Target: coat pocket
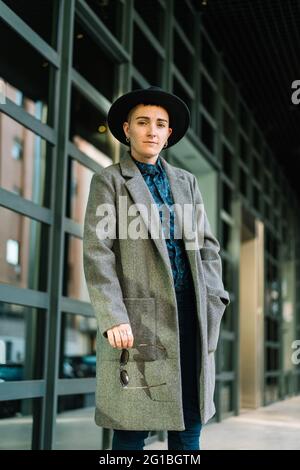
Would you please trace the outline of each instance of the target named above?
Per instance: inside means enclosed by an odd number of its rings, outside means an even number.
[[[136,298],[128,297],[123,299],[124,303],[126,307],[134,339],[132,359],[136,361],[152,361],[157,358],[156,327],[157,327],[156,314],[155,298]]]
[[[220,331],[220,323],[226,307],[225,303],[222,301],[220,296],[213,292],[208,289],[207,292],[207,316],[208,338],[208,352],[213,352],[216,350]]]

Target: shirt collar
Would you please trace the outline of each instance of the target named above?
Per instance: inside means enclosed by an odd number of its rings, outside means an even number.
[[[142,174],[153,175],[153,176],[156,175],[161,174],[163,173],[163,169],[160,157],[159,156],[155,164],[152,164],[140,162],[135,159],[132,157],[136,164],[140,170]]]

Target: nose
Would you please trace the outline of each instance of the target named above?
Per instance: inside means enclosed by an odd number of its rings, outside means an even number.
[[[155,123],[151,123],[150,121],[148,128],[147,129],[147,136],[151,137],[152,138],[156,136],[157,135],[156,131],[156,127]]]

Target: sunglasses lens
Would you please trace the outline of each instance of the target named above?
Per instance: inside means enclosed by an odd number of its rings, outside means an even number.
[[[120,361],[120,365],[123,366],[127,364],[129,359],[129,351],[127,349],[123,349],[121,354]]]
[[[122,370],[120,373],[120,381],[123,387],[127,386],[129,382],[129,378],[126,370]]]

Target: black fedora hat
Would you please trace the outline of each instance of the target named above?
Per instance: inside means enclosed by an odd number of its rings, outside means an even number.
[[[190,120],[190,113],[186,104],[177,96],[171,93],[166,92],[159,87],[151,86],[149,88],[141,89],[137,89],[123,95],[116,100],[109,109],[107,120],[110,130],[116,139],[128,146],[129,144],[126,140],[126,136],[123,129],[123,124],[127,119],[128,114],[131,109],[140,104],[148,105],[155,105],[160,106],[166,109],[169,115],[169,125],[172,129],[172,133],[169,138],[167,147],[170,147],[177,143],[185,134],[189,126]]]

